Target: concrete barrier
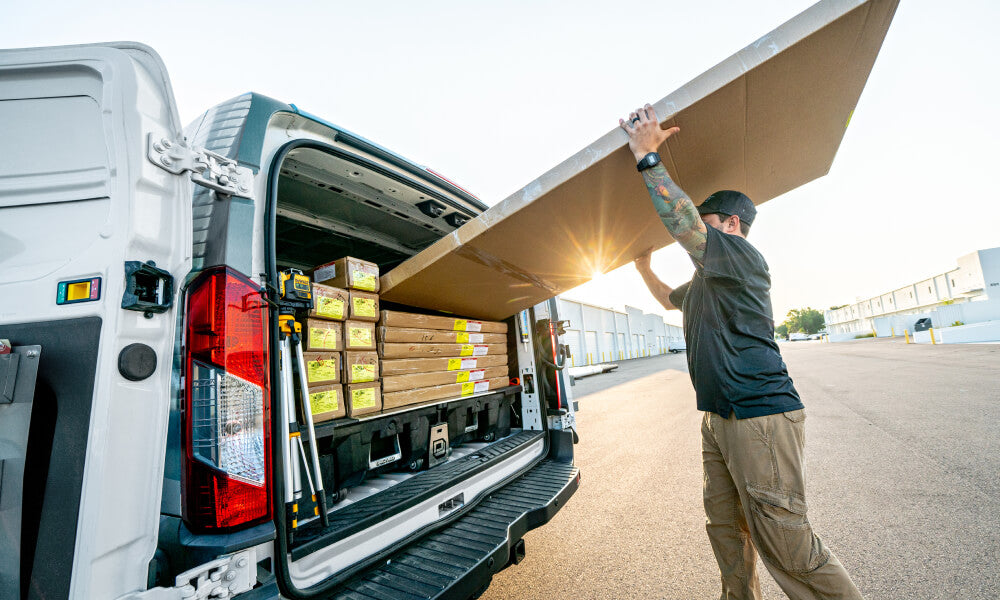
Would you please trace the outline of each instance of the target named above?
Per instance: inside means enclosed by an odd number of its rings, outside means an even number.
[[[934,340],[937,344],[996,342],[1000,342],[1000,320],[985,322],[959,326],[934,329]],[[932,343],[929,330],[913,333],[913,343],[923,343],[928,344]]]

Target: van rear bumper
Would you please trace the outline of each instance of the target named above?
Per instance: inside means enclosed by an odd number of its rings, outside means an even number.
[[[445,526],[405,546],[378,564],[351,577],[326,596],[333,599],[358,600],[399,598],[409,600],[416,598],[466,600],[486,587],[494,574],[520,559],[523,548],[519,543],[527,532],[548,522],[577,490],[580,479],[579,469],[571,463],[547,457],[512,482],[492,493],[467,513]],[[274,583],[237,596],[241,600],[260,600],[280,597]]]

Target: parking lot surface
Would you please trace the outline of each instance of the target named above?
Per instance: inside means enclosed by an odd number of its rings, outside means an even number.
[[[816,531],[835,552],[868,599],[1000,599],[1000,365],[1000,345],[908,345],[899,340],[868,340],[836,344],[809,342],[782,343],[781,349],[807,410],[807,488],[810,516]],[[705,531],[701,500],[700,421],[683,354],[621,362],[617,372],[581,379],[572,389],[580,405],[576,461],[582,472],[581,488],[551,523],[526,535],[527,559],[497,575],[482,599],[617,598],[718,599],[719,575]],[[764,598],[786,598],[759,562]]]

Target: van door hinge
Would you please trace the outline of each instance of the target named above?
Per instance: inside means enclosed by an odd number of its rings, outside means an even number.
[[[188,146],[186,140],[173,140],[150,133],[147,138],[147,157],[152,163],[169,172],[175,174],[190,172],[190,178],[195,183],[224,194],[252,199],[253,171],[246,167],[241,167],[235,161],[205,149]]]
[[[157,587],[126,595],[118,600],[210,600],[230,598],[252,589],[256,582],[257,564],[256,551],[253,548],[223,556],[177,575],[174,587],[167,588]]]

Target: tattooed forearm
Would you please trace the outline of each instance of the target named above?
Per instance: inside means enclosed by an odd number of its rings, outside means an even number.
[[[692,202],[683,191],[671,178],[661,163],[642,172],[646,186],[660,219],[677,242],[696,259],[700,260],[704,257],[706,241],[706,227]]]

